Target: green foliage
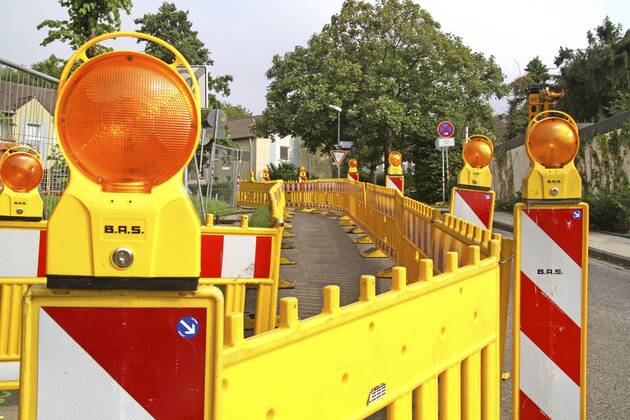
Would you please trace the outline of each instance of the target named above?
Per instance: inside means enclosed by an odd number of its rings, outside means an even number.
[[[588,46],[584,49],[573,50],[561,47],[554,63],[560,67],[560,74],[557,85],[566,91],[566,95],[561,101],[561,107],[579,121],[594,121],[610,116],[614,113],[610,108],[612,103],[618,98],[620,93],[630,91],[630,66],[629,62],[630,48],[630,31],[626,31],[624,36],[622,25],[613,23],[607,16],[599,27],[587,32]]]
[[[630,230],[630,186],[627,184],[614,190],[608,190],[586,195],[584,200],[589,204],[590,210],[590,224],[592,228],[606,231],[626,233]]]
[[[542,88],[547,87],[550,77],[547,66],[543,64],[539,57],[536,56],[528,62],[525,68],[526,74],[515,79],[508,85],[510,90],[509,108],[506,117],[506,138],[509,139],[524,133],[528,123],[528,111],[527,107],[529,90],[533,85],[537,85]]]
[[[207,214],[214,214],[216,218],[230,214],[235,213],[235,209],[228,203],[224,201],[212,198],[210,198],[205,201],[205,210]],[[201,200],[197,194],[191,194],[190,197],[197,212],[200,218],[202,217]]]
[[[66,62],[66,60],[57,57],[52,53],[47,59],[37,62],[31,65],[31,68],[35,70],[53,77],[58,79],[60,77]]]
[[[121,20],[121,11],[129,14],[132,7],[132,0],[58,0],[61,6],[67,9],[68,19],[62,20],[55,20],[49,19],[42,21],[37,27],[38,31],[46,27],[49,33],[40,45],[45,46],[55,41],[68,43],[74,51],[90,39],[103,34],[120,30]],[[101,45],[89,50],[89,55],[95,55],[105,50]]]
[[[228,120],[246,117],[252,117],[252,112],[247,109],[247,108],[243,106],[238,104],[234,105],[228,102],[221,102],[220,109],[225,113]]]
[[[268,165],[270,180],[282,180],[287,181],[292,180],[294,181],[298,179],[299,173],[298,169],[293,163],[287,162],[280,162],[277,166],[272,163]]]
[[[271,214],[269,206],[265,205],[257,208],[251,215],[249,219],[249,227],[271,227]]]
[[[163,2],[156,13],[147,13],[143,16],[133,21],[140,26],[139,31],[159,38],[173,45],[186,59],[191,64],[213,66],[209,51],[198,37],[198,32],[192,29],[192,24],[188,18],[189,11],[178,10],[174,3]],[[221,106],[216,94],[229,96],[230,92],[229,84],[233,79],[231,75],[213,76],[208,74],[209,108],[216,108]],[[159,58],[168,63],[172,63],[175,58],[171,52],[154,43],[138,40],[138,42],[146,42],[145,52]]]
[[[487,102],[492,95],[504,95],[503,75],[492,57],[487,58],[465,46],[459,38],[442,32],[438,23],[421,7],[409,0],[379,0],[374,3],[349,0],[322,30],[311,37],[306,47],[299,46],[282,56],[276,55],[267,73],[270,83],[267,95],[267,108],[256,125],[257,134],[268,136],[272,134],[299,136],[309,150],[327,152],[334,147],[337,139],[337,112],[329,108],[330,104],[342,107],[341,120],[342,139],[355,142],[352,154],[365,167],[374,170],[391,150],[403,150],[405,159],[416,162],[416,177],[424,180],[425,189],[419,192],[424,199],[434,196],[440,178],[439,155],[434,149],[435,127],[441,119],[448,118],[460,127],[468,125],[472,132],[490,133],[494,128],[492,111]]]
[[[521,202],[522,202],[521,194],[520,191],[513,196],[502,198],[497,198],[495,203],[495,207],[497,210],[506,211],[512,212],[515,204]]]
[[[52,146],[51,145],[47,159],[49,163],[52,162],[52,165],[50,165],[50,169],[55,170],[66,170],[67,172],[68,167],[67,163],[58,145],[56,144]]]

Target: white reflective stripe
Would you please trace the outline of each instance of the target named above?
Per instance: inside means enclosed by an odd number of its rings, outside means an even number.
[[[37,419],[149,419],[154,418],[119,384],[40,307],[39,313],[38,375],[37,388]]]
[[[20,362],[18,361],[2,361],[0,364],[0,382],[11,381],[15,381],[19,380]]]
[[[541,350],[521,331],[520,336],[520,389],[542,410],[553,420],[579,420],[580,404],[580,388]]]
[[[389,177],[386,177],[387,185],[385,185],[389,188],[397,189],[398,191],[398,188]]]
[[[224,237],[221,278],[253,278],[256,248],[256,236],[226,235]]]
[[[464,199],[457,190],[454,197],[454,204],[453,215],[457,217],[473,224],[477,226],[482,227],[487,229],[487,227],[481,220],[466,201]]]
[[[579,326],[581,326],[582,276],[582,268],[536,224],[525,212],[521,210],[521,271],[527,275],[549,298]],[[562,274],[538,274],[538,270],[550,270],[562,269]]]
[[[34,229],[0,229],[0,277],[37,277],[39,252],[39,248],[40,230]]]

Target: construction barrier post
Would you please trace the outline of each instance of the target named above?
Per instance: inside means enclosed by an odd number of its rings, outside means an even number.
[[[532,163],[529,175],[523,182],[522,194],[525,202],[516,205],[514,211],[514,227],[516,247],[515,260],[514,317],[514,381],[513,396],[514,418],[586,419],[586,379],[588,248],[589,217],[587,204],[579,202],[581,197],[581,180],[573,161],[579,149],[578,127],[569,115],[555,111],[538,113],[530,122],[526,134],[525,145]]]
[[[494,210],[495,193],[491,189],[492,175],[488,167],[493,157],[493,144],[486,136],[478,135],[472,135],[463,146],[462,155],[465,164],[458,177],[458,185],[452,189],[450,204],[450,213],[461,219],[483,228],[491,230]]]
[[[402,166],[402,153],[395,151],[395,152],[391,152],[388,158],[389,162],[389,166],[388,171],[386,178],[386,187],[398,190],[404,197],[404,176]]]

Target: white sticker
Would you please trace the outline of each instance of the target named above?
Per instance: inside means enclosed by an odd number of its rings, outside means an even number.
[[[382,383],[377,386],[371,389],[370,394],[369,392],[368,400],[367,404],[369,405],[372,403],[385,396],[386,392],[386,383]]]

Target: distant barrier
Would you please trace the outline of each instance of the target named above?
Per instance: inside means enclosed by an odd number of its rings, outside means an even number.
[[[285,195],[283,194],[284,186],[283,181],[273,181],[271,182],[241,182],[239,187],[237,205],[244,207],[259,207],[265,205],[270,205],[271,221],[272,226],[278,223],[282,223],[284,219],[285,204]]]
[[[439,212],[428,205],[403,196],[398,190],[346,179],[325,179],[298,183],[288,182],[284,185],[287,204],[300,207],[328,208],[343,212],[352,218],[356,224],[365,230],[377,247],[400,265],[406,267],[409,281],[413,282],[419,271],[420,259],[432,258],[435,274],[445,271],[445,254],[450,251],[455,251],[462,255],[464,248],[469,245],[479,245],[483,259],[489,255],[489,241],[493,238],[491,232],[448,214],[441,216]],[[500,235],[494,235],[495,239],[501,240]]]

